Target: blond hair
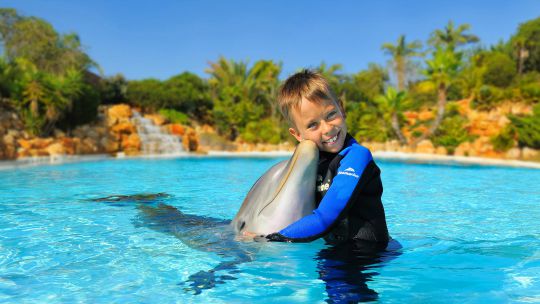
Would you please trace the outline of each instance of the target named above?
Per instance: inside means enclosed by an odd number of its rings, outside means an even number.
[[[297,110],[304,98],[312,102],[319,103],[326,100],[332,100],[339,104],[339,102],[332,91],[327,81],[320,73],[305,69],[300,72],[296,73],[288,78],[282,85],[279,90],[277,98],[278,106],[283,116],[288,121],[290,125],[295,126],[291,116],[291,109],[296,108]]]

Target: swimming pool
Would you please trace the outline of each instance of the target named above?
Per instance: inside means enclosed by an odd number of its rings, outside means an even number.
[[[383,197],[390,233],[404,247],[391,255],[372,258],[346,255],[320,241],[308,244],[240,243],[231,239],[219,221],[201,217],[189,217],[190,227],[175,226],[174,222],[189,214],[224,220],[232,219],[253,182],[272,165],[284,158],[197,158],[105,160],[0,170],[0,302],[16,303],[33,302],[60,302],[231,303],[256,301],[262,303],[285,302],[314,303],[344,300],[375,300],[386,303],[419,302],[466,302],[471,303],[540,302],[540,170],[493,167],[408,164],[379,160],[385,190]],[[161,193],[153,197],[141,196],[125,200],[114,196],[99,202],[94,199],[115,195],[131,195]],[[160,217],[160,210],[167,210],[166,217]],[[150,214],[163,221],[151,221]]]

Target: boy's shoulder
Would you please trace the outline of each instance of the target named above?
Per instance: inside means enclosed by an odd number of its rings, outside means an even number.
[[[339,152],[340,155],[344,157],[365,158],[372,159],[372,155],[370,150],[367,147],[363,146],[356,141],[352,136],[348,135],[346,141],[345,146],[341,152]]]

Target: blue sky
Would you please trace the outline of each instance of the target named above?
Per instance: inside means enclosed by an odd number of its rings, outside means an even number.
[[[102,68],[106,75],[122,73],[129,79],[155,78],[164,79],[185,71],[190,71],[206,77],[204,70],[208,67],[208,62],[217,60],[220,55],[237,60],[246,60],[252,63],[260,59],[270,59],[283,63],[283,77],[301,67],[314,67],[323,61],[329,64],[341,63],[346,73],[353,73],[365,68],[371,62],[385,64],[388,59],[380,49],[383,42],[395,42],[400,34],[405,34],[408,40],[419,40],[425,42],[433,30],[444,27],[448,21],[471,24],[473,33],[479,36],[483,45],[491,45],[502,39],[508,39],[516,30],[520,23],[540,16],[540,0],[521,0],[507,1],[499,0],[377,1],[286,1],[282,0],[264,1],[181,1],[95,0],[91,1],[73,0],[3,0],[0,6],[15,8],[23,15],[40,17],[48,21],[61,33],[77,32],[88,53]]]

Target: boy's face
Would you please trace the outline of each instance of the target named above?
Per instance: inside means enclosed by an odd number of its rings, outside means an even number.
[[[295,108],[291,109],[291,115],[295,128],[289,128],[289,132],[299,141],[306,139],[311,140],[316,143],[320,151],[335,153],[339,152],[342,148],[344,144],[347,131],[344,112],[342,107],[332,100],[326,100],[320,103],[315,103],[303,98],[299,108]]]

